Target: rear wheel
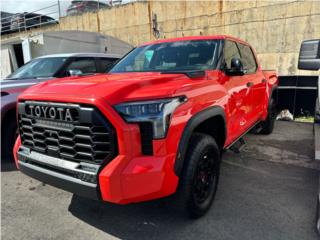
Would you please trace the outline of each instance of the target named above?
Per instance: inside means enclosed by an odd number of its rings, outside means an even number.
[[[262,130],[258,133],[265,134],[271,134],[273,132],[275,120],[276,120],[276,103],[274,99],[272,97],[269,104],[268,113],[266,120],[261,123]]]
[[[202,216],[210,209],[216,193],[219,178],[220,168],[220,151],[214,139],[210,136],[205,134],[195,133],[191,138],[186,156],[184,169],[183,172],[176,195],[176,207],[193,218],[197,218]]]

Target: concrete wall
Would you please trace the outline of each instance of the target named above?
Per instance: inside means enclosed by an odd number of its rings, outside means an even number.
[[[217,1],[153,1],[137,2],[100,11],[99,13],[88,13],[78,16],[65,17],[60,20],[60,24],[39,30],[33,30],[22,34],[29,34],[36,31],[69,30],[79,30],[99,32],[113,36],[134,45],[155,39],[152,29],[152,13],[157,14],[158,25],[160,32],[160,38],[167,38],[191,35],[199,35],[228,34],[244,39],[254,46],[264,69],[276,69],[281,75],[304,74],[313,74],[309,72],[296,70],[300,42],[305,39],[320,38],[320,1],[299,1],[295,0],[279,1],[260,1],[256,0],[250,1],[227,1],[221,0]]]

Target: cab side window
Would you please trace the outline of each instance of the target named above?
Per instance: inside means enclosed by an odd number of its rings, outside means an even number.
[[[231,62],[232,58],[241,58],[238,47],[237,47],[236,43],[232,41],[226,40],[224,46],[224,68],[230,69],[231,67]]]
[[[257,68],[257,65],[255,57],[250,47],[249,46],[238,43],[238,48],[239,46],[241,56],[241,60],[244,66],[244,67],[247,71],[247,73],[252,73],[256,72]]]

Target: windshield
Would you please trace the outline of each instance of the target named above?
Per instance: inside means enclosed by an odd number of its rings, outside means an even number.
[[[129,72],[141,72],[156,71],[160,72],[173,71],[182,71],[199,70],[214,69],[216,54],[215,54],[218,44],[218,40],[192,40],[190,41],[183,41],[162,43],[143,46],[135,49],[111,69],[110,73]]]
[[[13,73],[6,78],[9,79],[19,79],[34,78],[38,78],[53,77],[58,70],[60,69],[65,62],[67,58],[65,57],[51,57],[49,58],[41,58],[35,59],[29,62],[18,69]]]

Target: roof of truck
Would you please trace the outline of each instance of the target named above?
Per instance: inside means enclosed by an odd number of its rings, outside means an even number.
[[[113,58],[119,58],[123,57],[119,54],[115,54],[97,53],[64,53],[60,54],[54,54],[46,55],[38,57],[39,58],[43,58],[60,57],[96,57]]]
[[[169,42],[184,41],[197,40],[201,40],[220,39],[228,39],[242,43],[246,45],[250,45],[248,43],[238,38],[232,36],[226,35],[212,35],[210,36],[188,36],[175,38],[156,40],[157,41],[152,41],[141,44],[140,46],[150,45],[153,44]]]

